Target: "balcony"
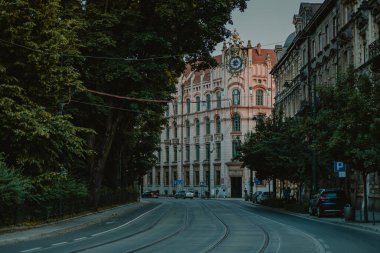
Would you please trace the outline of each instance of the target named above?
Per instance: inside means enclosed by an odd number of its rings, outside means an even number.
[[[380,39],[377,40],[373,42],[369,45],[369,60],[371,60],[378,56],[379,56],[380,52]]]
[[[205,143],[209,143],[213,141],[213,136],[211,135],[206,135],[204,136],[205,140]]]
[[[190,144],[190,138],[186,137],[184,139],[184,143],[186,144]]]
[[[179,139],[177,138],[173,138],[172,141],[173,146],[174,145],[178,145],[179,143]]]
[[[199,142],[199,136],[194,136],[194,143],[198,144]]]
[[[222,134],[214,134],[214,138],[215,142],[220,142],[224,139],[223,138]]]
[[[166,139],[165,141],[164,139],[164,144],[166,145],[170,145],[171,144],[171,140],[170,139]]]

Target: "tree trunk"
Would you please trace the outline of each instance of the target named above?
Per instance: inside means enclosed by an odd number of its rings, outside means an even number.
[[[364,208],[363,212],[364,216],[364,222],[368,223],[368,211],[367,194],[367,177],[368,173],[364,172],[362,172],[363,191],[363,204]]]
[[[93,173],[92,186],[92,204],[94,209],[97,210],[99,202],[100,192],[101,189],[104,170],[114,139],[118,126],[122,118],[119,112],[114,120],[114,115],[111,111],[107,118],[106,129],[101,147],[94,165]]]

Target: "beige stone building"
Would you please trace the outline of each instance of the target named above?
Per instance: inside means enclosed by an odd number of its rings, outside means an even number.
[[[214,57],[218,64],[217,68],[207,69],[200,72],[192,71],[189,67],[179,79],[177,85],[177,91],[173,96],[173,103],[168,106],[167,116],[168,122],[161,136],[161,152],[158,153],[159,161],[155,167],[144,177],[144,189],[159,190],[161,194],[169,194],[182,189],[191,190],[203,196],[209,190],[212,197],[243,197],[245,189],[250,193],[254,174],[246,168],[242,168],[242,164],[234,159],[237,154],[237,149],[244,140],[244,134],[255,129],[255,116],[262,114],[270,115],[273,107],[276,87],[270,72],[272,68],[276,63],[276,56],[273,50],[263,48],[258,43],[254,48],[249,40],[246,46],[235,31],[229,42],[225,44],[221,55]],[[264,182],[258,182],[251,190],[266,189],[270,186]]]

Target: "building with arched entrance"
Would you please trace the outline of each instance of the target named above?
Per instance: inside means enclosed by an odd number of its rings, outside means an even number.
[[[250,40],[245,47],[235,30],[229,42],[225,43],[221,55],[215,56],[218,66],[212,69],[208,69],[199,72],[193,71],[188,67],[178,80],[173,103],[168,105],[166,115],[168,122],[161,135],[161,151],[157,153],[158,157],[158,163],[144,178],[144,189],[159,190],[161,194],[171,194],[175,191],[186,189],[202,195],[209,191],[213,197],[242,197],[246,188],[248,192],[269,187],[266,182],[257,180],[255,186],[251,187],[254,176],[254,172],[242,167],[242,163],[234,159],[238,153],[238,148],[244,140],[244,135],[250,131],[254,131],[256,115],[269,115],[273,107],[275,92],[275,84],[270,74],[272,68],[277,62],[274,50],[270,49],[263,49],[260,44],[252,48]]]

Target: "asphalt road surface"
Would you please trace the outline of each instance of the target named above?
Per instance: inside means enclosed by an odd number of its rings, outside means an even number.
[[[113,217],[107,221],[78,230],[54,236],[0,246],[0,253],[15,252],[19,253],[42,252],[66,253],[71,252],[117,253],[140,252],[160,252],[165,253],[176,252],[187,252],[191,253],[200,252],[236,253],[257,252],[282,252],[287,253],[304,252],[308,253],[319,252],[342,252],[346,253],[363,252],[380,252],[380,234],[332,224],[325,223],[279,212],[238,200],[160,199],[148,199],[151,204],[134,208],[123,214]]]

